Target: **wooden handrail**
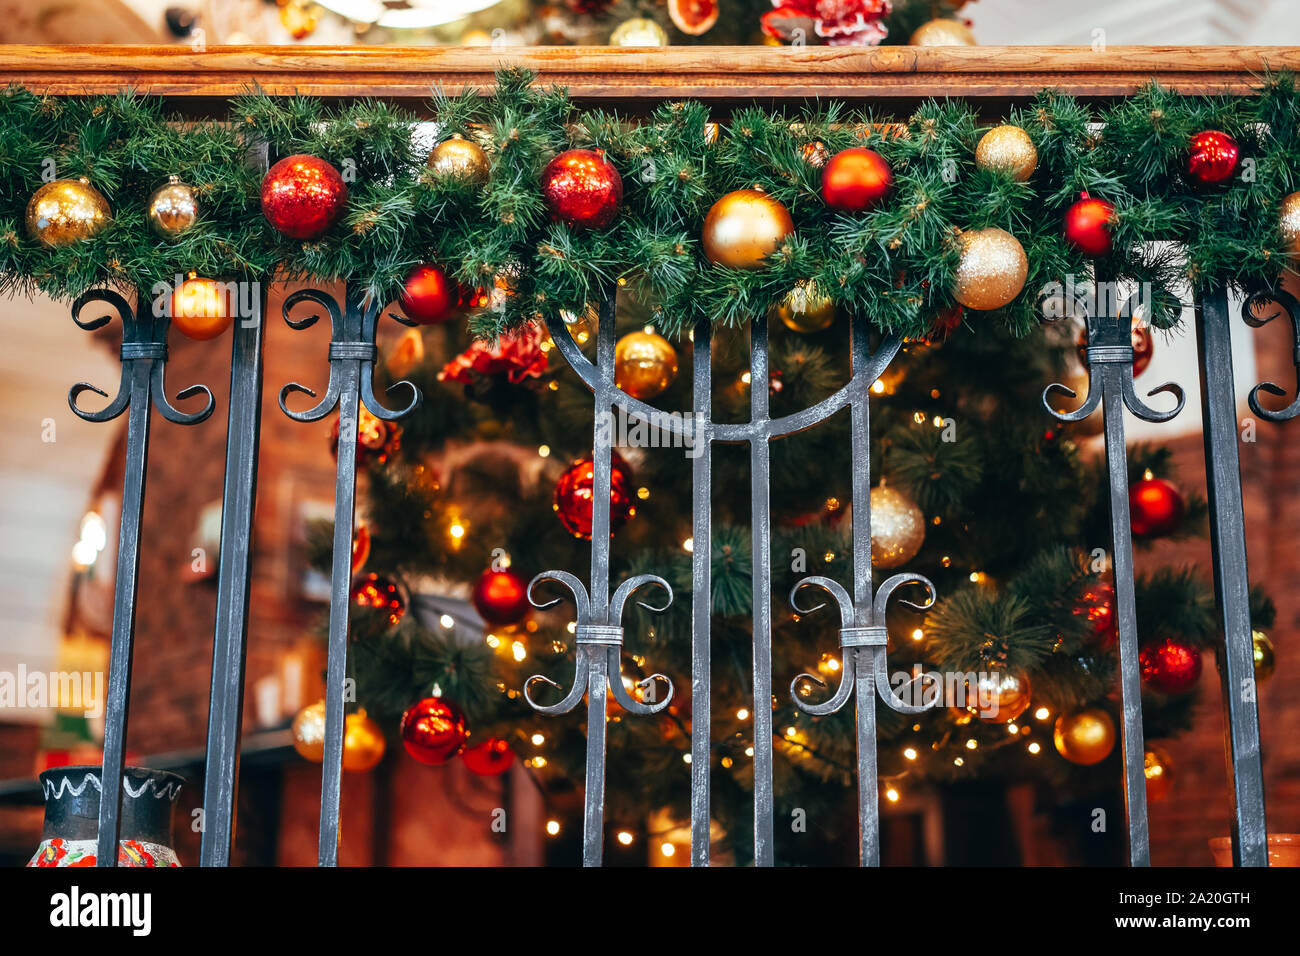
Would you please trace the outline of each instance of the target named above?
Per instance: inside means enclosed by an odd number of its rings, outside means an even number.
[[[894,47],[862,48],[687,47],[644,49],[558,47],[510,48],[217,46],[201,54],[183,46],[36,46],[0,45],[0,81],[55,94],[107,93],[127,89],[212,103],[257,86],[270,93],[344,98],[367,96],[421,101],[436,84],[449,91],[490,87],[496,67],[510,65],[535,69],[543,81],[565,85],[579,102],[624,105],[686,96],[723,104],[755,99],[784,100],[829,97],[897,103],[933,96],[957,96],[978,100],[1024,100],[1046,86],[1085,97],[1107,98],[1131,93],[1154,77],[1170,88],[1188,93],[1241,94],[1257,88],[1266,71],[1300,70],[1300,47],[1112,47],[1101,53],[1086,47]]]

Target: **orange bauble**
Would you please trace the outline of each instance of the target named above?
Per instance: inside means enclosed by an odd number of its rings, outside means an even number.
[[[821,189],[823,199],[829,208],[849,212],[861,212],[876,207],[886,199],[893,186],[893,177],[888,163],[875,151],[858,146],[838,152],[826,162],[822,172]]]
[[[228,284],[205,278],[191,276],[174,290],[171,300],[171,324],[188,337],[197,340],[208,340],[221,335],[233,322],[232,291]]]

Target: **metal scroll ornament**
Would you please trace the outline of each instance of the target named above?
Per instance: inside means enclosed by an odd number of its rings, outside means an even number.
[[[1263,327],[1284,312],[1290,320],[1292,327],[1293,361],[1297,371],[1297,383],[1300,388],[1300,302],[1288,291],[1281,289],[1253,293],[1245,299],[1242,305],[1242,316],[1245,323],[1253,328]],[[1255,414],[1271,422],[1279,423],[1291,420],[1300,414],[1300,389],[1292,401],[1283,409],[1271,410],[1263,407],[1259,400],[1260,392],[1282,397],[1286,394],[1284,389],[1272,382],[1265,382],[1256,386],[1249,395],[1249,405]]]

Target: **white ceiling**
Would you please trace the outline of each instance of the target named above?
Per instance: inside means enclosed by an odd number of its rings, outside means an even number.
[[[973,22],[975,35],[982,45],[1023,45],[1092,44],[1095,30],[1104,30],[1106,45],[1300,45],[1300,0],[971,0],[962,13]]]

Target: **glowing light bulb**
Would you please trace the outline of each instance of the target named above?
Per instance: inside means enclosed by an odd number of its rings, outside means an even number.
[[[1040,707],[1035,710],[1034,714],[1035,718],[1041,721],[1047,720],[1050,715],[1050,710],[1046,707]]]
[[[532,745],[539,746],[544,743],[545,739],[544,735],[540,733],[536,733],[532,735],[531,739]]]
[[[737,711],[736,716],[738,720],[744,720],[748,719],[749,715],[749,710],[742,708]]]
[[[633,841],[633,834],[627,831],[620,831],[617,835],[617,839],[619,843],[625,846],[631,845]]]
[[[455,622],[454,618],[448,614],[444,614],[440,616],[439,622],[442,627],[446,629],[450,629],[454,626]]]
[[[906,759],[911,760],[917,759],[918,753],[915,748],[907,747],[903,752]]]
[[[549,835],[554,836],[560,832],[560,825],[558,821],[551,819],[546,824],[546,831]]]

